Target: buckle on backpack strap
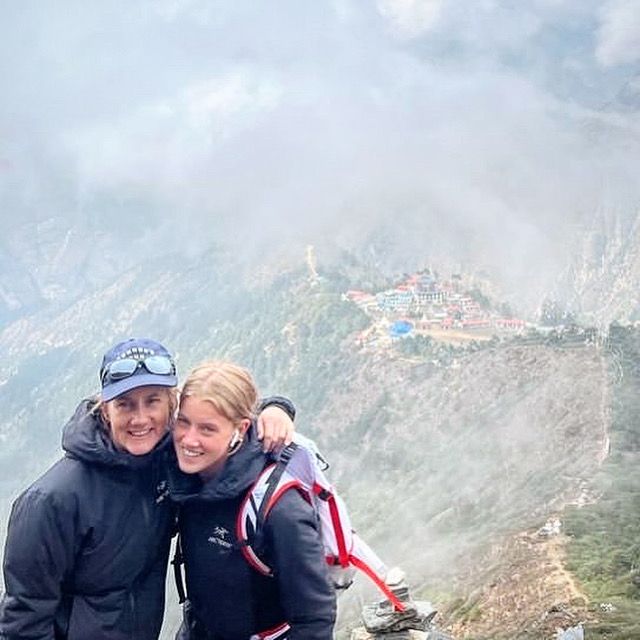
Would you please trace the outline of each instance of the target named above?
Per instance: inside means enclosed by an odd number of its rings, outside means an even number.
[[[327,501],[331,498],[332,494],[331,492],[326,489],[322,488],[318,488],[315,492],[318,497],[323,501]]]
[[[278,455],[278,461],[284,465],[288,464],[288,463],[298,447],[296,443],[292,442],[284,448]]]

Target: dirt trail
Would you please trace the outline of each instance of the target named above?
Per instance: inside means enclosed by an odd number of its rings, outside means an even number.
[[[496,553],[501,559],[500,566],[496,567],[494,580],[470,597],[465,606],[470,613],[464,622],[452,625],[447,628],[456,638],[475,637],[493,637],[499,629],[503,637],[527,632],[534,633],[536,638],[555,638],[557,629],[571,626],[590,618],[587,610],[588,598],[565,567],[565,546],[568,539],[560,534],[545,538],[537,533],[525,533],[515,537]]]
[[[565,568],[566,552],[566,546],[568,539],[564,536],[556,536],[549,539],[547,545],[547,549],[550,565],[549,581],[556,582],[559,588],[565,591],[570,600],[588,602],[588,598],[584,591],[580,588],[573,575]]]

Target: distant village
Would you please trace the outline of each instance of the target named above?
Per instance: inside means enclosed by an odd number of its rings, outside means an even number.
[[[504,333],[519,334],[532,325],[519,318],[496,312],[481,295],[477,299],[469,294],[461,276],[454,275],[447,280],[439,280],[436,274],[428,269],[411,275],[392,288],[374,294],[358,290],[349,290],[342,297],[356,304],[372,319],[372,324],[358,335],[357,342],[360,347],[383,347],[405,337],[419,335],[428,336],[438,340],[454,343],[476,340],[490,340],[493,336]]]
[[[475,282],[456,274],[441,280],[436,272],[426,269],[406,277],[392,288],[373,293],[352,289],[343,294],[343,299],[358,305],[369,317],[372,323],[357,335],[356,345],[365,350],[386,349],[404,338],[420,336],[453,346],[476,345],[498,338],[512,339],[519,344],[548,344],[567,348],[606,343],[606,334],[593,327],[585,327],[577,324],[572,314],[550,300],[543,302],[538,323],[526,321],[513,315],[507,305],[497,305],[482,293]]]

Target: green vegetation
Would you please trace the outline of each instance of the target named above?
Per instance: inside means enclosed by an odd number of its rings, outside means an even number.
[[[416,336],[411,336],[399,341],[397,345],[397,349],[400,354],[407,356],[418,356],[422,357],[431,356],[434,351],[433,339],[428,336],[418,335]]]
[[[341,345],[346,340],[352,340],[355,333],[367,326],[368,320],[361,310],[341,299],[340,289],[329,281],[311,284],[301,276],[285,283],[275,282],[268,297],[254,298],[252,306],[235,325],[226,328],[210,348],[218,353],[246,364],[255,374],[262,390],[266,393],[285,393],[294,398],[304,398],[306,411],[317,412],[325,405],[327,392],[338,380],[349,377],[358,359],[345,359]]]
[[[447,608],[446,614],[460,622],[472,622],[481,618],[481,612],[480,599],[477,594],[473,594],[466,599],[458,597],[451,601]]]
[[[566,531],[573,539],[569,547],[568,566],[579,578],[588,594],[595,603],[595,612],[601,621],[588,626],[589,638],[625,639],[640,638],[640,422],[638,418],[640,408],[640,331],[634,327],[611,327],[611,351],[610,362],[613,380],[613,409],[611,433],[611,455],[596,479],[596,489],[602,496],[595,504],[570,510],[565,517]]]

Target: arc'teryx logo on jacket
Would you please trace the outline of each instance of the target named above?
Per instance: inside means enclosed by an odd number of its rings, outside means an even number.
[[[155,500],[156,504],[160,503],[164,500],[169,497],[169,489],[167,480],[161,480],[156,487],[156,496]]]
[[[222,526],[216,525],[213,530],[213,533],[207,539],[210,543],[217,546],[221,550],[228,551],[233,548],[234,544],[229,530]]]

